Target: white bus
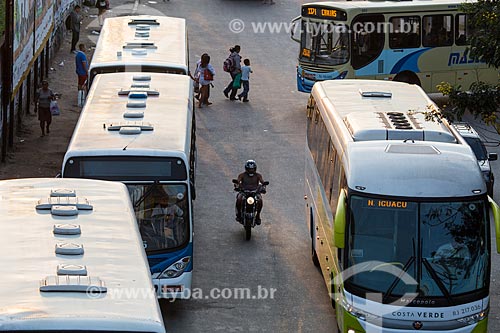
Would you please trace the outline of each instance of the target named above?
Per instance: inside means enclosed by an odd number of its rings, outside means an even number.
[[[189,70],[187,30],[185,19],[163,16],[124,16],[120,17],[107,18],[104,22],[89,69],[89,87],[97,74],[120,72],[147,72],[170,73],[187,75]]]
[[[13,332],[135,332],[164,333],[165,329],[153,286],[151,282],[145,255],[133,210],[126,187],[119,183],[78,179],[39,179],[0,180],[0,241],[2,245],[0,303],[0,331]]]
[[[473,152],[457,131],[444,120],[440,122],[426,120],[426,112],[438,109],[419,86],[398,82],[367,80],[335,80],[316,83],[312,89],[307,110],[307,135],[305,179],[306,221],[310,231],[313,261],[321,270],[336,310],[338,324],[341,332],[402,332],[419,330],[431,332],[486,332],[489,307],[490,265],[490,224],[489,207],[493,210],[495,227],[500,230],[500,210],[487,194],[485,181]],[[500,245],[500,240],[497,232],[497,252]]]
[[[129,190],[148,258],[155,288],[161,298],[188,298],[190,294],[192,270],[193,240],[192,201],[195,195],[194,189],[196,158],[194,106],[191,80],[188,76],[154,73],[127,73],[99,74],[95,79],[65,155],[62,168],[62,176],[66,178],[89,178],[124,182]]]

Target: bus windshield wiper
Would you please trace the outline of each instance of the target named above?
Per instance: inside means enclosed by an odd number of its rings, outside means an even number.
[[[399,282],[403,274],[407,273],[407,272],[411,266],[415,261],[415,242],[413,237],[412,241],[413,247],[413,254],[408,260],[404,266],[402,270],[394,280],[387,290],[384,294],[383,299],[383,303],[385,303]]]
[[[424,265],[427,269],[430,275],[437,285],[440,290],[452,306],[453,305],[454,305],[451,295],[444,285],[443,283],[436,272],[432,266],[428,261],[426,258],[422,258],[422,261]]]

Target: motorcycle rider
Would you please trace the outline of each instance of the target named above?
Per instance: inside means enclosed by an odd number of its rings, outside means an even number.
[[[239,174],[237,179],[239,188],[243,190],[248,190],[252,191],[256,190],[260,186],[264,186],[264,180],[261,174],[256,172],[257,168],[257,163],[253,160],[247,160],[245,163],[245,172]],[[263,202],[261,194],[257,193],[256,197],[257,213],[255,221],[257,225],[261,224],[260,212],[261,212],[263,206]],[[240,215],[242,204],[244,198],[243,194],[239,193],[238,192],[236,202],[236,220],[241,223],[241,215]],[[262,193],[265,193],[265,186],[262,191]]]

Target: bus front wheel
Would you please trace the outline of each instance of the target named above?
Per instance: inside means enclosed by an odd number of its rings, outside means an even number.
[[[399,73],[394,77],[393,81],[409,83],[410,84],[414,84],[420,86],[421,86],[421,84],[420,80],[417,75],[413,72],[409,71],[404,71]]]

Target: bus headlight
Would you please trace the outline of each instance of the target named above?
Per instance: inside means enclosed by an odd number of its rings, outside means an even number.
[[[313,81],[316,80],[315,74],[311,73],[306,73],[303,69],[302,71],[302,77],[306,79],[313,80]]]
[[[348,71],[344,71],[335,78],[337,79],[344,79],[347,75]]]
[[[482,320],[486,317],[486,311],[481,311],[481,312],[465,317],[456,320],[459,322],[466,325],[471,325],[476,323]]]
[[[361,310],[356,308],[351,305],[346,305],[346,310],[352,315],[358,318],[363,321],[367,321],[374,322],[380,321],[382,318],[367,312]]]
[[[174,278],[180,276],[184,271],[188,265],[190,261],[190,255],[179,260],[168,267],[160,274],[158,278]]]
[[[248,197],[247,200],[247,204],[252,205],[254,204],[255,200],[253,197]]]

